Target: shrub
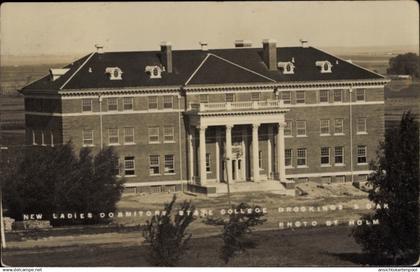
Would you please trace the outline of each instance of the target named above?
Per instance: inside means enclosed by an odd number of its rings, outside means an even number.
[[[147,243],[150,243],[150,251],[149,260],[152,265],[161,266],[175,266],[188,248],[187,245],[192,235],[186,232],[188,227],[195,219],[193,215],[195,209],[190,202],[184,201],[179,210],[174,216],[173,214],[174,206],[176,199],[176,195],[174,195],[172,200],[169,204],[165,204],[164,210],[158,215],[153,216],[150,222],[148,222],[143,234]]]

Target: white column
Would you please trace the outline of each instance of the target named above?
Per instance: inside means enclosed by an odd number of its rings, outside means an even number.
[[[194,174],[194,157],[193,142],[193,138],[194,128],[192,127],[190,127],[188,131],[188,143],[189,161],[189,179],[192,183],[193,180]]]
[[[253,176],[253,180],[254,182],[258,182],[259,180],[259,155],[258,136],[258,129],[260,125],[261,124],[252,124],[252,158]]]
[[[220,182],[220,133],[219,128],[216,128],[216,144],[215,148],[216,166],[216,182]]]
[[[241,178],[244,182],[246,179],[246,129],[245,126],[242,130],[242,149],[243,153],[241,163]]]
[[[226,164],[227,176],[227,180],[229,183],[233,183],[232,174],[232,136],[231,131],[233,126],[229,125],[226,125],[226,152],[225,150],[226,158]]]
[[[285,157],[284,150],[285,152],[284,135],[284,124],[278,124],[277,143],[277,167],[278,177],[280,181],[285,180]]]
[[[200,160],[199,159],[200,167],[200,184],[205,186],[206,182],[207,175],[206,170],[206,144],[205,135],[206,127],[204,126],[200,126],[199,130],[200,130],[199,142],[199,146]]]
[[[273,131],[271,123],[268,127],[268,134],[267,147],[268,165],[267,174],[269,179],[273,177],[271,177],[272,171],[272,137]]]

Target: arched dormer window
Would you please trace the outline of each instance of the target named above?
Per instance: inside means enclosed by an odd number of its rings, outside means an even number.
[[[122,70],[118,67],[107,67],[105,71],[105,72],[109,77],[110,80],[121,80],[122,78],[122,74],[123,74]]]
[[[162,68],[159,66],[146,66],[145,68],[145,72],[149,75],[151,79],[157,78],[161,78]]]
[[[283,74],[294,74],[295,65],[294,65],[292,61],[291,63],[290,61],[288,62],[278,62],[278,67],[282,69]]]
[[[326,61],[316,61],[315,65],[320,68],[321,73],[331,73],[332,71],[332,66],[334,66],[330,63],[332,62]]]

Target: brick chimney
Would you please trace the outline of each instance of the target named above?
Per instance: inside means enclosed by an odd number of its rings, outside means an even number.
[[[161,46],[161,61],[166,70],[167,73],[172,73],[173,68],[172,59],[172,46],[170,42],[162,42],[160,46]]]
[[[277,70],[277,54],[276,41],[271,39],[264,39],[263,42],[263,58],[266,65],[269,70]]]

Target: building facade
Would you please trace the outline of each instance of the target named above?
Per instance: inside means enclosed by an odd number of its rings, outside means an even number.
[[[277,47],[274,40],[264,40],[262,48],[249,47],[248,43],[237,42],[234,49],[209,49],[203,43],[201,50],[172,50],[171,43],[161,43],[161,51],[133,52],[102,52],[102,48],[61,69],[51,69],[50,74],[20,90],[25,95],[26,133],[26,144],[45,146],[58,145],[71,141],[77,150],[86,146],[96,151],[112,145],[120,156],[115,170],[126,179],[126,192],[151,192],[185,190],[212,195],[226,192],[228,182],[233,190],[264,190],[281,193],[293,194],[294,183],[310,181],[323,182],[348,182],[365,179],[369,173],[368,162],[376,157],[376,149],[384,133],[384,86],[388,81],[380,75],[313,47]]]

